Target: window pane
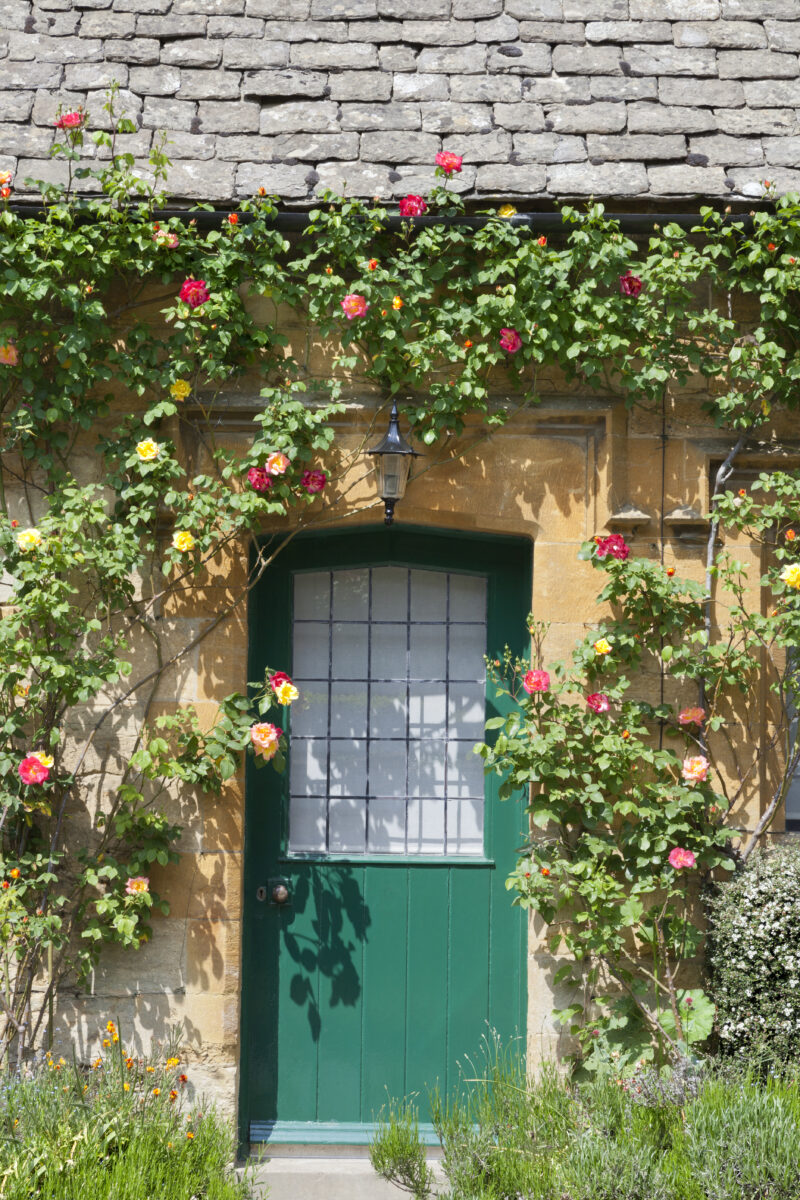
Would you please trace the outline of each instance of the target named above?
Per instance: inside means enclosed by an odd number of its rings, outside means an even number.
[[[294,616],[296,620],[303,619],[329,620],[331,599],[330,593],[331,585],[331,576],[329,572],[298,573],[294,579]]]
[[[407,655],[408,627],[404,624],[384,624],[372,626],[371,667],[371,677],[377,679],[405,679],[407,675]]]
[[[326,847],[326,801],[324,797],[303,797],[297,796],[292,799],[290,818],[290,849],[294,851],[323,851]]]
[[[375,738],[393,738],[406,739],[407,687],[405,681],[385,683],[372,683],[370,687],[370,737]]]
[[[329,673],[329,635],[330,627],[328,623],[312,622],[303,622],[296,625],[294,630],[292,672],[293,676],[298,678],[327,680]]]
[[[368,827],[368,850],[373,853],[405,853],[405,797],[393,797],[391,798],[373,798],[369,800]]]
[[[333,573],[333,619],[338,620],[367,620],[368,613],[369,571],[365,569],[349,571],[337,571]]]
[[[483,680],[485,676],[486,630],[484,625],[450,625],[449,638],[449,675],[451,680]]]
[[[366,850],[366,800],[332,797],[329,806],[329,838],[331,851],[362,853]]]
[[[353,796],[366,796],[366,740],[337,739],[332,738],[330,742],[330,795]]]
[[[483,849],[483,829],[484,807],[482,800],[455,800],[447,799],[447,854],[481,855]]]
[[[445,683],[441,682],[426,683],[412,682],[409,686],[409,736],[414,739],[443,738],[446,732],[447,696]]]
[[[406,622],[408,618],[408,572],[406,568],[383,567],[372,569],[372,621],[399,621]]]
[[[447,616],[447,574],[442,572],[411,570],[411,598],[410,617],[412,622],[430,621],[443,622]]]
[[[450,609],[449,616],[451,621],[464,621],[484,623],[486,619],[486,577],[450,574]]]
[[[421,679],[444,679],[446,675],[446,626],[441,624],[419,625],[412,624],[410,630],[410,678]]]
[[[445,809],[444,801],[440,799],[424,798],[420,799],[408,799],[408,853],[413,854],[445,854],[445,835],[444,831]]]
[[[369,626],[365,623],[347,624],[335,623],[332,627],[332,646],[331,675],[332,679],[366,679],[368,658],[368,632]]]
[[[327,788],[327,759],[328,747],[327,738],[312,739],[294,738],[291,745],[290,766],[290,787],[292,795],[325,795]]]
[[[331,690],[330,733],[332,737],[348,736],[358,738],[366,737],[367,730],[367,682],[332,682]]]
[[[451,682],[449,687],[448,704],[448,733],[451,738],[472,739],[476,741],[483,739],[485,728],[485,684],[479,683]]]
[[[328,682],[306,681],[295,676],[294,680],[299,692],[299,698],[292,704],[290,712],[292,736],[309,736],[313,735],[325,737],[328,731]]]
[[[370,744],[369,777],[369,795],[381,797],[406,797],[407,752],[406,743],[400,740],[377,742],[373,740]]]

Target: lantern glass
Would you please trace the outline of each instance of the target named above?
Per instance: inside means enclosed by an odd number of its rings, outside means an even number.
[[[378,472],[379,495],[385,500],[401,500],[404,496],[409,475],[412,458],[412,454],[384,453],[379,455]]]

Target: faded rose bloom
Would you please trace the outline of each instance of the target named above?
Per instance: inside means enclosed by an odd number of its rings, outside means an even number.
[[[414,194],[410,194],[400,199],[398,206],[400,215],[405,216],[415,217],[423,215],[427,212],[428,207],[425,201],[421,196]]]
[[[691,868],[695,866],[696,860],[694,853],[688,850],[678,847],[674,847],[670,852],[668,858],[669,863],[675,870],[679,870],[683,868]]]
[[[701,725],[704,723],[706,715],[704,708],[700,707],[687,707],[678,714],[678,721],[680,725],[684,726],[692,724]]]
[[[500,333],[500,345],[502,349],[511,354],[515,353],[522,347],[522,340],[520,335],[514,328],[501,328]]]
[[[22,760],[18,767],[18,773],[20,778],[25,785],[44,783],[49,777],[50,768],[42,762],[38,756],[31,754]]]
[[[153,235],[152,239],[159,248],[175,249],[179,244],[179,239],[176,234],[165,230],[158,230]]]
[[[448,176],[454,173],[460,172],[462,168],[463,157],[448,151],[438,152],[435,158],[435,163]]]
[[[610,653],[612,649],[612,644],[606,637],[602,637],[593,643],[593,647],[596,653],[600,655],[604,655]]]
[[[18,362],[18,353],[16,345],[10,344],[0,345],[0,364],[16,366]]]
[[[340,304],[348,320],[352,320],[355,317],[361,317],[365,315],[369,306],[365,298],[358,294],[346,294]]]
[[[54,123],[55,127],[61,129],[70,129],[79,127],[83,124],[85,117],[83,113],[79,111],[73,111],[61,115]]]
[[[683,763],[682,772],[682,776],[685,781],[692,784],[696,782],[705,782],[711,765],[704,755],[700,755],[686,758]]]
[[[285,474],[290,464],[289,458],[281,452],[274,452],[268,456],[265,466],[268,473],[273,476],[277,476]]]
[[[180,300],[186,303],[194,310],[208,301],[210,295],[205,281],[188,278],[183,283],[180,290]]]
[[[283,732],[281,728],[269,723],[257,723],[250,727],[250,738],[256,755],[262,757],[267,761],[271,760],[277,752],[280,738]]]
[[[780,573],[780,579],[789,587],[795,590],[800,590],[800,564],[794,563],[785,566]]]
[[[599,539],[596,543],[596,557],[603,558],[610,556],[618,560],[623,561],[629,557],[630,549],[625,541],[623,536],[619,534],[613,534]]]
[[[248,470],[247,477],[249,483],[253,490],[260,493],[268,491],[272,486],[273,482],[272,478],[263,467],[253,467]]]
[[[190,551],[195,547],[195,540],[191,532],[185,531],[177,531],[173,534],[172,543],[172,547],[182,553]]]
[[[326,473],[319,470],[305,470],[302,475],[300,482],[301,486],[310,494],[315,494],[321,492],[325,487],[327,480]]]
[[[610,701],[608,696],[603,693],[595,693],[587,695],[586,700],[587,706],[594,712],[598,714],[608,712],[610,708]]]
[[[550,677],[548,672],[544,670],[530,670],[525,673],[522,683],[524,689],[528,694],[548,692],[550,686]]]
[[[127,880],[125,890],[126,894],[131,895],[141,895],[149,892],[149,877],[138,876],[140,877],[131,877]]]
[[[641,278],[634,275],[629,269],[625,275],[619,277],[620,291],[622,295],[636,297],[641,293],[643,284]]]

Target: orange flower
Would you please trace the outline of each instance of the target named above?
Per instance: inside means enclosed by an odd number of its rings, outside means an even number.
[[[10,877],[15,880],[20,877],[20,872],[19,868],[12,868],[9,873]]]
[[[8,880],[3,880],[2,883],[2,888],[7,890],[10,886]]]
[[[332,268],[328,265],[325,269],[325,273],[328,275],[332,275]]]
[[[666,572],[667,576],[671,578],[675,575],[675,568],[673,567],[669,567]]]
[[[624,730],[623,730],[621,735],[623,739],[624,740],[628,740],[630,737],[630,732],[626,729]]]
[[[129,1057],[125,1059],[125,1064],[128,1070],[132,1069],[134,1065],[134,1059]]]
[[[181,1074],[179,1077],[179,1082],[180,1080],[181,1084],[186,1084],[188,1080],[188,1076],[185,1074]]]
[[[796,539],[796,534],[793,529],[789,529],[786,533],[786,538],[788,541],[792,541]]]
[[[258,195],[261,196],[265,196],[266,194],[266,188],[262,186],[261,185],[258,189]]]
[[[472,340],[468,339],[464,342],[464,347],[467,349],[472,348],[473,344]]]
[[[740,488],[738,492],[739,497],[744,497],[748,494],[747,493],[745,488]]]
[[[126,1092],[130,1090],[130,1085],[127,1081],[123,1083],[123,1090],[126,1091]]]
[[[537,240],[537,244],[541,247],[545,247],[547,244],[547,238],[544,236],[540,236]]]
[[[158,1097],[161,1093],[161,1089],[158,1087],[154,1087],[152,1090],[152,1095]]]
[[[773,252],[776,250],[776,244],[772,242],[770,242],[767,246],[768,251]]]
[[[178,1092],[174,1089],[172,1089],[169,1094],[170,1101],[175,1101],[178,1096]]]
[[[239,218],[236,213],[232,213],[228,215],[228,222],[231,226],[235,226],[238,224]]]
[[[369,271],[374,271],[378,265],[378,260],[373,258],[369,260],[368,267]]]
[[[193,1140],[195,1135],[192,1131],[187,1131],[186,1137],[190,1140]]]
[[[395,295],[392,301],[392,305],[393,309],[398,310],[402,308],[404,303],[402,299],[399,295]]]
[[[546,877],[550,875],[550,873],[551,873],[549,868],[545,867],[541,869],[541,874]]]

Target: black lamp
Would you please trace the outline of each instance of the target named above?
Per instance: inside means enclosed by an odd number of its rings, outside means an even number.
[[[385,505],[385,524],[392,525],[395,505],[404,496],[411,466],[411,458],[420,455],[409,444],[400,432],[397,405],[393,399],[388,430],[382,441],[365,453],[378,457],[377,469],[379,494]]]

